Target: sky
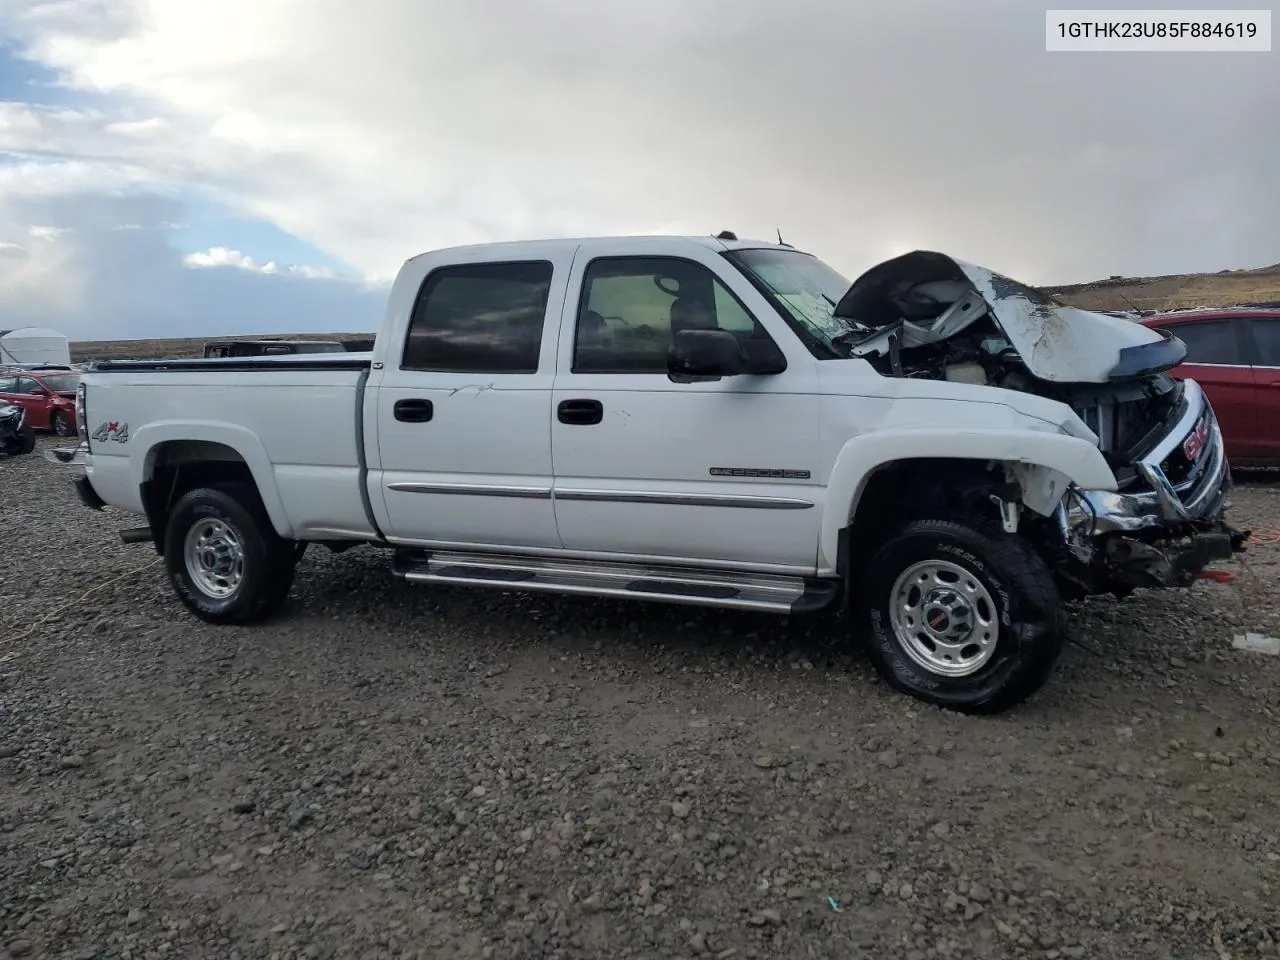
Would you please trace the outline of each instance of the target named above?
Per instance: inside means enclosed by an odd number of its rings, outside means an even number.
[[[1038,285],[1280,263],[1280,53],[1045,53],[1044,8],[1021,0],[649,0],[363,0],[0,0],[0,329],[36,323],[81,339],[376,330],[388,285],[406,257],[454,244],[560,236],[718,232],[785,241],[819,255],[851,278],[881,260],[916,248],[939,250]]]

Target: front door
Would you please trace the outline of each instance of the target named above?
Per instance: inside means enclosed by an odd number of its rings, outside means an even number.
[[[815,568],[823,489],[814,479],[819,439],[816,361],[804,354],[786,355],[787,370],[770,376],[731,376],[716,381],[674,382],[667,375],[666,359],[673,328],[715,325],[733,332],[750,351],[776,351],[794,338],[773,337],[757,317],[769,310],[761,295],[709,248],[702,256],[637,256],[634,240],[614,253],[607,247],[594,248],[591,260],[580,254],[571,274],[552,402],[552,447],[555,472],[555,513],[562,542],[568,550],[627,559],[654,559],[721,564],[749,569],[810,572]]]
[[[391,542],[428,546],[487,545],[493,548],[559,548],[551,493],[551,396],[559,322],[574,246],[558,245],[544,256],[506,263],[468,262],[465,248],[429,272],[416,299],[403,351],[392,351],[369,385],[376,393],[377,448],[371,452],[370,494],[382,507],[380,519]]]

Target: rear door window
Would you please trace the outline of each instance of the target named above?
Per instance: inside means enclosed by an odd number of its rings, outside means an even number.
[[[528,374],[537,373],[553,270],[552,264],[544,260],[445,266],[434,271],[425,279],[414,309],[400,369],[442,372]]]
[[[1280,318],[1262,317],[1255,317],[1248,320],[1252,332],[1258,355],[1256,361],[1257,366],[1280,367]]]
[[[1187,350],[1185,363],[1215,365],[1238,365],[1242,363],[1235,327],[1232,321],[1227,319],[1219,319],[1175,324],[1164,327],[1185,343]]]

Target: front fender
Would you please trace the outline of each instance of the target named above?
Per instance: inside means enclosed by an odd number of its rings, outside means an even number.
[[[155,421],[134,432],[129,442],[131,480],[136,490],[153,472],[156,450],[160,444],[171,441],[201,442],[219,444],[235,452],[247,465],[272,524],[278,534],[285,538],[291,538],[293,532],[275,481],[273,465],[260,438],[248,428],[225,423],[185,420],[177,421]]]
[[[1053,511],[1071,482],[1084,489],[1116,491],[1116,478],[1097,447],[1087,440],[1058,433],[1027,429],[974,429],[912,428],[866,434],[849,440],[838,453],[829,482],[826,501],[828,505],[821,532],[819,567],[834,570],[839,554],[840,530],[847,526],[872,475],[883,466],[902,460],[939,458],[1002,462],[1012,466],[1028,507],[1046,515]]]

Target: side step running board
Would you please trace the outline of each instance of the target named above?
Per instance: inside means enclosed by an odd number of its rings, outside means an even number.
[[[393,568],[395,575],[412,582],[494,587],[500,589],[652,600],[674,603],[791,614],[817,612],[834,605],[841,597],[837,581],[728,571],[623,563],[554,559],[498,554],[398,550]]]

